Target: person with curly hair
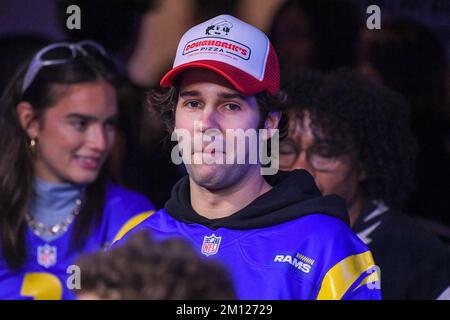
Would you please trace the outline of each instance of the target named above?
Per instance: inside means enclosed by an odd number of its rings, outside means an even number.
[[[350,215],[351,227],[373,252],[375,261],[381,269],[381,282],[384,299],[432,299],[448,297],[448,287],[450,283],[450,254],[442,243],[420,228],[416,222],[399,211],[413,189],[413,165],[417,150],[417,144],[410,130],[408,105],[400,96],[384,87],[378,86],[348,70],[340,70],[325,76],[315,72],[293,73],[286,78],[285,90],[289,96],[289,135],[280,145],[280,168],[287,170],[303,168],[312,174],[318,187],[324,195],[336,194],[344,198]]]
[[[158,241],[146,232],[137,232],[123,246],[107,251],[101,251],[82,256],[77,262],[81,272],[80,290],[76,290],[77,298],[81,300],[95,299],[146,300],[217,300],[235,300],[234,288],[230,277],[224,267],[217,263],[203,258],[184,240],[175,238],[162,241]]]

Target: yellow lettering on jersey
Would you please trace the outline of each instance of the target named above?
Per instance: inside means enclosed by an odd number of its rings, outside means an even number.
[[[22,284],[21,293],[22,296],[27,296],[32,297],[36,300],[62,300],[62,293],[63,289],[60,280],[55,275],[48,273],[26,273]]]

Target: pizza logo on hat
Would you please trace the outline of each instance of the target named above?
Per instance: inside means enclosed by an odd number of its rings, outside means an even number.
[[[230,32],[230,30],[233,26],[233,24],[222,18],[213,21],[211,25],[207,27],[206,31],[206,35],[225,36]]]
[[[211,21],[206,29],[206,36],[198,38],[196,37],[185,44],[182,52],[182,56],[194,54],[206,54],[211,56],[214,55],[220,55],[228,57],[228,58],[235,57],[245,60],[250,60],[251,50],[246,44],[224,37],[228,35],[233,25],[232,23],[223,18],[217,18]],[[197,32],[193,32],[192,36],[197,35]]]

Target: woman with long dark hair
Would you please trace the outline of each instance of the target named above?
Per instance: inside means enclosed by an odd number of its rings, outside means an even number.
[[[151,213],[153,206],[145,197],[117,186],[110,181],[105,163],[114,143],[118,115],[117,94],[116,90],[119,80],[113,64],[99,44],[92,41],[82,41],[77,43],[54,43],[40,50],[29,63],[24,66],[12,80],[2,96],[0,108],[0,249],[0,298],[15,299],[25,298],[46,299],[73,298],[72,289],[77,289],[80,274],[76,268],[70,267],[80,253],[94,251],[108,246],[117,237]]]

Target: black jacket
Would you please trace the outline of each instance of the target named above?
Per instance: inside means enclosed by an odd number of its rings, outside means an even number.
[[[381,284],[383,299],[435,299],[450,286],[450,253],[442,242],[426,231],[413,219],[397,211],[392,210],[381,203],[369,202],[356,222],[353,229],[372,252],[375,262],[381,268]]]
[[[290,172],[281,171],[275,175],[266,177],[267,182],[272,185],[272,189],[259,197],[242,209],[227,217],[216,219],[209,219],[202,216],[193,210],[190,201],[189,177],[187,176],[180,180],[173,188],[171,198],[166,203],[165,207],[168,213],[175,218],[186,223],[196,223],[204,225],[212,229],[223,227],[231,229],[248,229],[261,228],[276,225],[312,213],[320,213],[338,217],[348,224],[349,219],[344,200],[336,195],[322,196],[315,184],[311,175],[306,170],[297,170]]]

